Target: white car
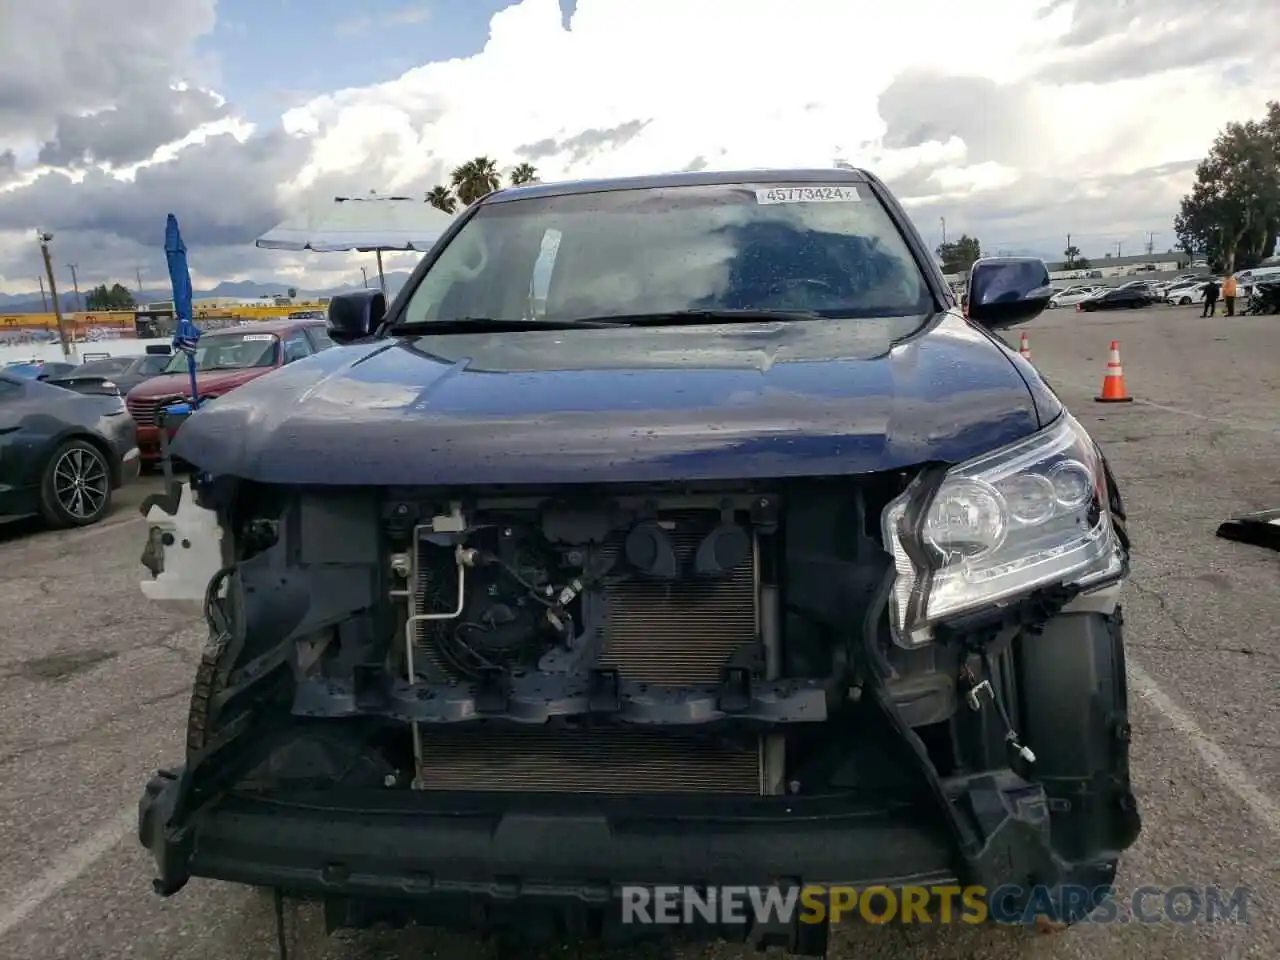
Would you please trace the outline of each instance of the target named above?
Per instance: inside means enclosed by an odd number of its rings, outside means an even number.
[[[1053,309],[1064,306],[1072,306],[1094,296],[1103,288],[1095,285],[1083,285],[1069,287],[1057,293],[1049,300],[1048,308]]]
[[[1207,280],[1206,276],[1195,274],[1181,274],[1169,280],[1160,282],[1156,284],[1157,291],[1163,296],[1167,294],[1171,289],[1188,285],[1199,282],[1203,282]]]
[[[1203,302],[1207,281],[1197,280],[1172,285],[1164,293],[1164,297],[1167,302],[1177,305],[1187,305]]]
[[[1237,281],[1239,296],[1246,299],[1252,294],[1254,285],[1259,282],[1264,281],[1272,282],[1280,279],[1280,266],[1260,266],[1255,268],[1238,272],[1234,275]]]

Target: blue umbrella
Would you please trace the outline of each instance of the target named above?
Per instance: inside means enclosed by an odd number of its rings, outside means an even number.
[[[187,356],[191,385],[191,408],[199,405],[196,371],[196,347],[202,331],[193,323],[193,295],[185,245],[182,239],[176,217],[172,214],[168,214],[165,235],[165,253],[173,292],[174,310],[177,322],[172,346]]]

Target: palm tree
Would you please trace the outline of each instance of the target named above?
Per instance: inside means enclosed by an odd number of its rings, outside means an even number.
[[[537,179],[537,171],[534,166],[526,162],[523,162],[516,165],[509,173],[509,181],[512,186],[517,186],[531,182]]]
[[[437,185],[426,193],[426,202],[445,213],[451,214],[456,212],[457,201],[447,186]]]
[[[495,161],[488,157],[482,155],[464,163],[453,170],[450,177],[454,191],[460,201],[468,206],[501,186],[501,182]]]

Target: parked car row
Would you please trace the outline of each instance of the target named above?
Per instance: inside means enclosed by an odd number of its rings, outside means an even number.
[[[1154,282],[1142,280],[1134,280],[1116,287],[1091,284],[1066,287],[1052,297],[1049,302],[1050,309],[1074,306],[1078,310],[1089,312],[1099,310],[1144,307],[1161,301],[1162,297]]]
[[[1161,302],[1160,295],[1156,289],[1157,285],[1149,281],[1131,281],[1120,286],[1099,291],[1092,296],[1082,300],[1076,305],[1076,309],[1086,312],[1116,309],[1137,309]]]
[[[322,318],[309,317],[304,319],[285,319],[255,323],[250,327],[228,328],[207,333],[199,339],[195,355],[197,387],[201,403],[216,398],[277,368],[304,358],[332,346]],[[158,464],[161,458],[161,433],[160,414],[163,409],[191,398],[189,362],[185,353],[178,353],[169,358],[160,374],[146,379],[127,393],[127,408],[137,426],[138,442],[142,462],[147,465]]]
[[[185,353],[149,353],[91,360],[79,365],[35,359],[8,363],[0,371],[0,521],[39,515],[54,527],[85,526],[96,522],[108,514],[113,492],[136,475],[142,465],[160,461],[160,409],[191,398],[189,361]],[[275,369],[332,346],[323,317],[307,316],[209,332],[202,336],[195,352],[197,387],[202,401],[217,397]]]

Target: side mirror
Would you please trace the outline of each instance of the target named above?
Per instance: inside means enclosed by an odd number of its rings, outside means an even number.
[[[380,290],[360,290],[334,296],[328,305],[327,330],[331,339],[338,344],[347,344],[371,336],[383,319],[386,309],[386,299]]]
[[[1045,310],[1053,294],[1047,269],[1043,261],[1037,258],[1007,257],[980,259],[973,264],[969,275],[967,315],[970,319],[992,330],[1002,329],[1030,321]]]

